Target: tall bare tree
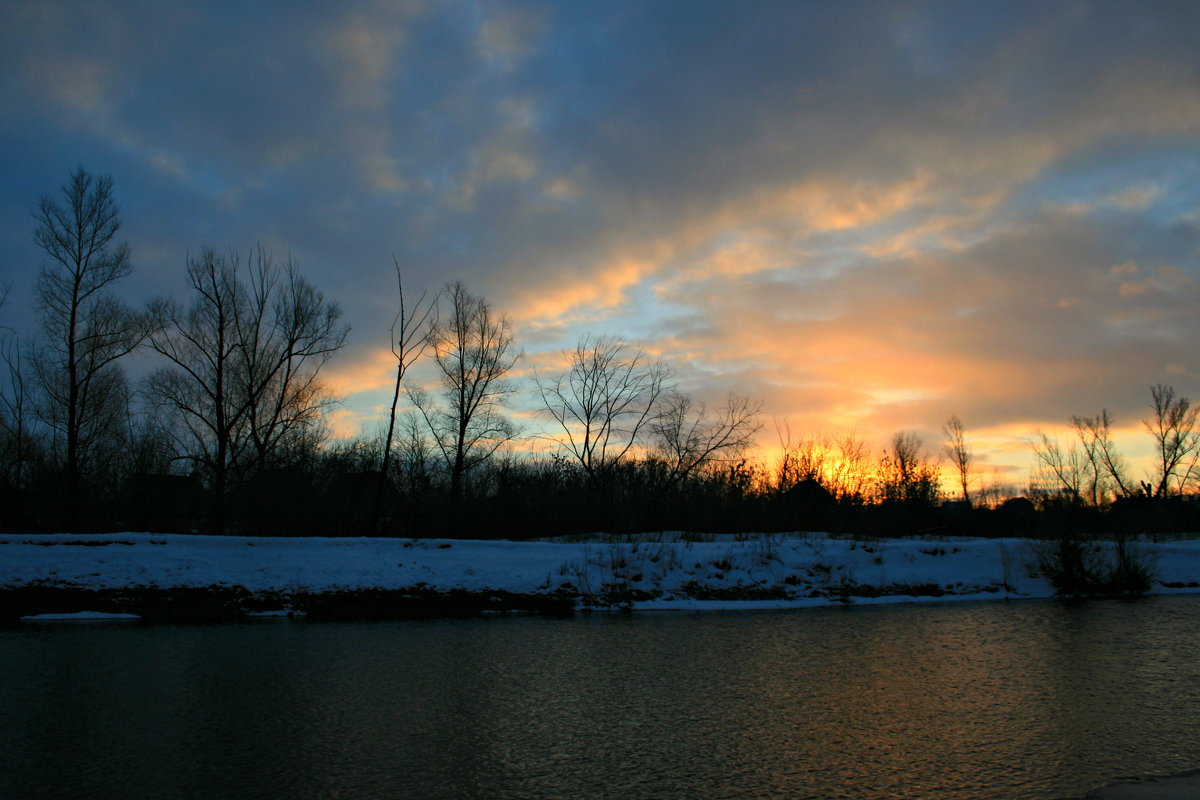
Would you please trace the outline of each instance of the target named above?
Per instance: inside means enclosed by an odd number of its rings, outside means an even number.
[[[1123,497],[1130,495],[1132,486],[1127,463],[1118,451],[1112,439],[1112,419],[1109,410],[1103,408],[1100,413],[1093,417],[1072,416],[1072,423],[1080,440],[1089,475],[1089,488],[1093,505],[1100,505],[1106,502],[1110,493]]]
[[[503,413],[504,401],[516,390],[506,377],[521,355],[514,347],[510,321],[505,315],[496,316],[484,299],[471,295],[461,281],[446,286],[443,296],[449,307],[431,328],[428,339],[441,379],[440,404],[422,390],[410,390],[410,396],[430,431],[451,475],[451,493],[455,500],[462,499],[465,475],[485,462],[502,446],[517,437],[516,428]]]
[[[115,240],[121,225],[110,176],[92,176],[80,165],[61,188],[59,199],[45,194],[31,212],[36,222],[35,241],[49,258],[42,267],[35,286],[36,305],[41,314],[42,341],[34,352],[33,371],[42,394],[39,412],[62,446],[59,453],[65,471],[67,496],[75,497],[80,477],[99,441],[120,425],[127,410],[120,405],[127,397],[124,380],[117,361],[137,348],[150,332],[148,316],[121,303],[110,292],[111,286],[132,272],[129,245]]]
[[[172,300],[159,303],[155,309],[159,329],[151,338],[151,347],[172,364],[156,371],[148,379],[148,393],[152,401],[170,417],[179,448],[209,479],[214,498],[212,526],[219,532],[224,527],[224,501],[230,469],[239,462],[247,442],[242,422],[247,409],[237,398],[236,357],[238,338],[236,319],[243,314],[245,301],[237,281],[235,261],[209,247],[188,261],[187,270],[193,297],[187,308]]]
[[[945,452],[958,471],[963,499],[966,503],[970,504],[969,488],[970,472],[973,461],[973,454],[969,446],[966,442],[964,426],[956,414],[952,414],[943,428],[943,434],[945,438],[944,447]]]
[[[424,292],[410,310],[406,305],[402,272],[398,261],[393,257],[398,289],[398,309],[390,329],[390,348],[397,365],[393,396],[391,403],[380,468],[378,484],[373,502],[372,517],[372,530],[378,532],[382,496],[388,479],[399,398],[407,369],[423,355],[428,346],[430,327],[436,323],[437,296],[429,300]]]
[[[1196,472],[1200,455],[1200,432],[1197,428],[1197,418],[1200,413],[1200,407],[1192,407],[1186,397],[1176,397],[1174,387],[1159,384],[1151,388],[1153,412],[1153,417],[1142,422],[1155,441],[1158,460],[1154,484],[1146,484],[1147,493],[1156,498],[1167,497],[1173,488],[1180,493]]]
[[[670,391],[665,396],[662,409],[652,422],[651,428],[657,438],[658,448],[667,467],[664,491],[669,490],[714,461],[737,457],[752,445],[754,437],[762,426],[758,418],[761,411],[761,403],[732,393],[728,394],[724,405],[711,411],[703,404],[694,404],[691,398],[676,391]]]
[[[626,457],[655,417],[659,400],[663,395],[669,373],[662,361],[649,359],[641,350],[631,350],[621,339],[588,334],[580,339],[575,349],[566,353],[570,365],[568,371],[551,383],[537,382],[540,398],[545,409],[563,431],[563,446],[580,465],[594,484],[600,482]]]
[[[319,370],[343,344],[348,330],[339,325],[341,310],[305,281],[292,261],[278,266],[261,247],[247,261],[248,282],[239,278],[241,259],[235,251],[224,254],[208,247],[188,262],[187,272],[193,298],[186,308],[175,301],[160,301],[155,305],[156,331],[151,335],[150,346],[170,363],[150,376],[147,390],[152,401],[170,415],[178,447],[208,476],[214,496],[213,524],[219,531],[224,525],[224,501],[230,478],[277,463],[290,452],[308,445],[321,422],[319,412],[329,401],[318,380]]]
[[[260,245],[248,260],[246,288],[246,314],[236,319],[238,376],[246,382],[242,388],[247,406],[246,417],[255,458],[255,470],[273,466],[272,459],[289,458],[310,451],[324,435],[323,412],[336,401],[319,382],[319,370],[343,345],[349,329],[340,323],[342,311],[302,276],[295,261],[290,258],[278,265]]]

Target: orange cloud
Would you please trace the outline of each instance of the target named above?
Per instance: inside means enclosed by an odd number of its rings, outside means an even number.
[[[581,265],[579,272],[566,274],[554,285],[521,295],[512,319],[538,327],[558,324],[583,310],[590,312],[615,310],[627,299],[629,290],[652,276],[669,284],[675,280],[721,275],[736,277],[795,265],[794,256],[786,263],[753,233],[760,226],[782,222],[814,232],[834,231],[870,225],[921,202],[930,179],[927,174],[919,173],[891,185],[856,181],[841,186],[833,177],[812,178],[782,187],[755,189],[741,199],[724,204],[697,220],[693,220],[648,241],[622,243],[614,249],[618,255],[600,258],[593,269]],[[729,236],[748,236],[739,242],[719,246],[708,255],[698,255]]]
[[[396,360],[388,348],[372,348],[353,361],[349,361],[345,357],[331,362],[321,373],[324,384],[338,396],[345,397],[367,392],[394,388],[396,368]]]
[[[600,268],[593,274],[564,281],[562,285],[524,294],[517,299],[518,306],[511,314],[513,320],[535,328],[555,324],[583,309],[593,312],[613,309],[624,302],[627,290],[641,282],[645,277],[655,272],[658,267],[654,260],[625,258]]]
[[[1119,291],[1121,297],[1130,297],[1144,295],[1149,293],[1153,290],[1147,282],[1133,282],[1127,281],[1121,283]]]
[[[345,439],[361,435],[370,429],[373,423],[378,421],[378,417],[345,408],[338,408],[328,413],[325,417],[331,437],[335,439]]]
[[[912,177],[890,184],[879,184],[860,180],[849,182],[833,177],[812,178],[795,185],[767,191],[756,198],[755,217],[783,215],[799,219],[808,228],[815,231],[835,231],[866,226],[910,208],[923,200],[930,186],[931,176],[925,170],[918,170]]]

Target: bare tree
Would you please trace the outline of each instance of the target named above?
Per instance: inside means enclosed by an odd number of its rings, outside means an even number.
[[[399,441],[395,444],[399,454],[399,468],[401,484],[404,492],[410,500],[417,500],[430,495],[438,480],[443,476],[439,474],[438,466],[444,466],[444,462],[426,434],[427,427],[419,413],[405,413],[399,421],[400,429]]]
[[[411,310],[406,307],[401,267],[393,256],[398,291],[398,309],[390,329],[390,348],[397,365],[393,396],[391,403],[380,468],[378,483],[372,509],[372,530],[378,532],[381,503],[389,472],[392,447],[396,424],[397,408],[402,385],[407,369],[423,355],[428,345],[430,328],[436,323],[437,297],[427,300],[427,293],[423,293]]]
[[[814,480],[825,486],[829,481],[829,468],[833,460],[833,446],[831,440],[827,437],[808,436],[798,442],[793,440],[790,427],[786,422],[782,428],[776,420],[775,426],[781,450],[780,463],[776,474],[775,489],[780,492],[785,492],[803,481]]]
[[[260,245],[248,261],[246,314],[236,318],[238,376],[246,383],[241,387],[245,398],[250,439],[254,449],[256,470],[272,466],[272,459],[287,459],[311,452],[324,435],[323,412],[336,401],[317,380],[322,367],[343,345],[349,329],[341,325],[341,306],[329,300],[299,273],[299,266],[290,258],[278,265]]]
[[[0,445],[3,461],[0,465],[0,475],[12,485],[18,487],[23,485],[24,472],[23,466],[28,459],[32,449],[30,396],[26,384],[22,361],[21,343],[10,326],[0,325],[0,361],[3,365],[3,371],[0,375],[0,432],[4,433]],[[9,285],[4,285],[0,290],[0,310],[6,304],[9,293]]]
[[[158,303],[155,309],[159,329],[151,338],[151,347],[166,358],[172,366],[155,371],[148,380],[148,393],[153,403],[171,416],[178,447],[209,479],[214,498],[213,525],[218,532],[224,528],[224,501],[230,469],[239,461],[247,441],[242,434],[246,406],[238,401],[236,376],[237,317],[244,314],[244,298],[237,284],[236,256],[227,257],[208,247],[198,257],[189,259],[187,270],[194,299],[186,309],[173,301]]]
[[[461,281],[446,286],[443,294],[451,308],[431,328],[428,339],[441,379],[440,405],[425,391],[410,390],[410,397],[424,419],[451,474],[451,494],[456,501],[462,497],[464,476],[486,461],[503,445],[517,437],[516,427],[503,415],[504,401],[516,388],[505,379],[521,355],[514,349],[510,322],[506,316],[496,317],[485,299],[470,295]]]
[[[0,360],[3,364],[4,374],[0,376],[0,427],[5,435],[0,447],[4,453],[3,475],[13,486],[22,487],[24,478],[24,464],[28,461],[33,448],[31,403],[22,362],[22,354],[19,340],[14,337],[0,342]]]
[[[1072,447],[1064,449],[1056,438],[1044,432],[1038,432],[1038,441],[1033,444],[1036,467],[1031,479],[1045,491],[1066,494],[1072,502],[1079,503],[1082,497],[1081,492],[1084,471],[1083,458],[1077,448]]]
[[[126,395],[123,375],[116,362],[139,346],[149,333],[148,316],[121,304],[108,290],[132,271],[128,244],[114,240],[121,226],[109,176],[95,177],[79,166],[61,189],[62,202],[46,194],[31,212],[36,222],[35,241],[50,259],[40,270],[35,289],[36,304],[42,316],[42,344],[34,351],[33,368],[41,393],[40,416],[61,439],[68,496],[75,496],[81,474],[99,441],[118,425],[126,409],[118,407]]]
[[[1088,485],[1093,505],[1098,506],[1106,502],[1110,492],[1120,497],[1129,496],[1131,483],[1126,462],[1116,449],[1111,430],[1112,418],[1107,408],[1094,417],[1072,416],[1072,423],[1080,440],[1089,477]]]
[[[785,426],[779,433],[782,455],[775,488],[783,492],[805,479],[813,479],[820,483],[838,500],[856,503],[863,501],[871,470],[869,446],[852,431],[846,430],[833,435],[809,436],[796,443],[792,440],[789,427]]]
[[[575,349],[566,354],[570,364],[569,371],[551,383],[536,382],[544,408],[564,432],[563,446],[580,465],[594,484],[602,481],[629,453],[655,415],[669,373],[662,361],[652,361],[640,350],[632,350],[618,338],[588,335],[580,339]]]
[[[882,500],[930,505],[935,501],[940,491],[940,481],[936,466],[930,463],[925,453],[922,440],[915,432],[899,432],[894,435],[891,455],[885,451],[878,467],[879,493]]]
[[[913,475],[922,462],[923,443],[918,435],[913,431],[897,432],[893,438],[893,460],[902,480],[907,480]]]
[[[834,436],[834,442],[837,451],[832,470],[830,489],[839,500],[854,503],[861,503],[864,499],[868,483],[871,452],[866,442],[851,430],[846,430]]]
[[[943,428],[943,433],[945,437],[944,450],[958,471],[963,498],[964,502],[970,504],[969,488],[970,472],[973,461],[973,454],[965,439],[965,428],[956,414],[952,414]]]
[[[1082,421],[1073,415],[1072,421],[1080,441],[1082,452],[1081,466],[1085,474],[1086,478],[1082,488],[1088,494],[1092,507],[1100,507],[1106,494],[1105,477],[1099,449],[1099,444],[1095,437],[1091,436]]]
[[[691,398],[676,391],[666,393],[661,411],[650,425],[667,468],[664,492],[680,483],[713,461],[737,457],[752,445],[754,437],[762,426],[758,418],[761,411],[761,403],[730,392],[723,406],[711,414],[704,404],[693,405]]]
[[[1179,493],[1192,477],[1197,467],[1197,460],[1200,455],[1200,431],[1196,427],[1200,407],[1192,407],[1186,397],[1176,397],[1174,387],[1159,384],[1151,388],[1154,417],[1142,422],[1155,441],[1158,459],[1157,473],[1152,479],[1155,484],[1145,484],[1147,494],[1156,498],[1162,498],[1170,495],[1173,485]]]
[[[125,476],[148,475],[163,475],[172,473],[179,462],[176,443],[157,411],[151,404],[141,403],[136,412],[127,416],[125,438],[126,447],[122,455],[122,471]]]
[[[340,310],[303,279],[292,261],[279,268],[260,247],[248,261],[249,285],[239,279],[240,258],[234,251],[224,255],[208,247],[188,262],[188,275],[193,297],[186,308],[173,301],[159,301],[155,306],[156,329],[149,342],[171,364],[149,376],[148,391],[151,401],[171,416],[177,445],[209,477],[214,496],[214,526],[222,530],[224,501],[231,476],[273,463],[291,450],[306,448],[320,423],[320,410],[328,400],[318,381],[319,370],[342,345],[348,330],[339,326]]]

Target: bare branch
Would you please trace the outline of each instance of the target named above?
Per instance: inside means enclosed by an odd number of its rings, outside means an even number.
[[[669,469],[665,489],[669,489],[685,480],[706,465],[714,461],[737,457],[752,445],[754,437],[762,426],[758,418],[761,411],[761,403],[731,392],[727,396],[725,404],[713,414],[702,404],[694,407],[688,396],[672,391],[665,396],[661,412],[653,422],[651,427],[658,440],[659,449]]]
[[[410,313],[406,305],[402,271],[398,261],[393,255],[393,262],[396,273],[398,297],[398,309],[390,329],[390,348],[396,363],[396,374],[379,475],[379,479],[372,512],[372,530],[378,532],[381,504],[390,466],[392,446],[395,431],[398,402],[404,378],[408,368],[422,357],[428,346],[430,331],[437,321],[438,296],[427,298],[427,292],[423,292]]]
[[[1158,471],[1152,491],[1153,497],[1160,498],[1168,496],[1173,488],[1180,493],[1195,469],[1197,456],[1200,451],[1200,431],[1196,427],[1200,407],[1192,407],[1186,397],[1176,397],[1174,387],[1159,384],[1151,388],[1154,417],[1142,422],[1155,441],[1158,458]]]
[[[170,362],[171,368],[152,374],[147,388],[153,401],[183,428],[182,445],[192,461],[207,468],[216,498],[215,525],[219,529],[223,522],[220,506],[230,477],[286,462],[307,452],[324,432],[321,412],[335,401],[319,383],[320,368],[343,346],[348,329],[339,324],[341,310],[307,282],[291,259],[280,266],[259,246],[246,261],[246,281],[238,276],[243,264],[235,251],[223,254],[207,247],[187,264],[193,299],[186,309],[173,302],[159,301],[153,307],[157,330],[151,335],[150,346]]]
[[[569,370],[552,384],[536,381],[544,409],[563,431],[561,443],[594,482],[599,481],[618,465],[638,442],[640,435],[656,414],[670,372],[661,361],[650,361],[641,350],[630,352],[625,343],[616,338],[588,335],[581,338],[575,350],[566,353],[570,365]]]
[[[66,449],[61,455],[66,474],[68,495],[74,495],[82,472],[103,439],[121,436],[120,418],[125,411],[110,404],[125,402],[124,377],[115,363],[138,347],[150,333],[149,317],[124,306],[109,294],[110,287],[132,271],[128,244],[115,241],[120,227],[118,208],[113,197],[112,180],[107,176],[95,177],[79,166],[60,190],[61,200],[44,195],[31,212],[36,222],[35,241],[50,260],[41,267],[35,287],[35,301],[42,318],[43,344],[33,352],[33,366],[42,396],[38,414],[61,437]]]
[[[472,469],[488,460],[498,448],[516,437],[518,431],[503,414],[504,402],[516,390],[505,378],[522,355],[514,349],[510,323],[506,316],[495,317],[486,301],[468,293],[464,284],[457,282],[447,286],[442,295],[451,306],[445,319],[440,317],[430,326],[427,341],[441,376],[441,405],[435,406],[426,396],[424,405],[418,402],[419,394],[414,394],[414,399],[443,455],[451,475],[451,492],[456,499],[462,496],[464,478]]]
[[[1090,476],[1089,484],[1093,505],[1102,505],[1111,491],[1120,498],[1131,495],[1131,481],[1128,474],[1128,467],[1124,459],[1118,452],[1112,438],[1110,413],[1106,408],[1094,417],[1072,416],[1072,423],[1080,440]]]
[[[943,428],[945,439],[944,449],[959,473],[961,489],[964,502],[970,504],[969,487],[971,466],[973,462],[973,455],[965,439],[965,430],[962,423],[956,414],[952,414]]]

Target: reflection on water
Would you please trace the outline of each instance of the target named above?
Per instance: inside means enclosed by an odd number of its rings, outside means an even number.
[[[682,615],[357,624],[273,622],[205,626],[33,626],[0,632],[0,797],[583,797],[1050,798],[1077,795],[1117,775],[1172,772],[1200,765],[1200,599],[1161,599],[1131,603],[907,606],[738,615]]]

